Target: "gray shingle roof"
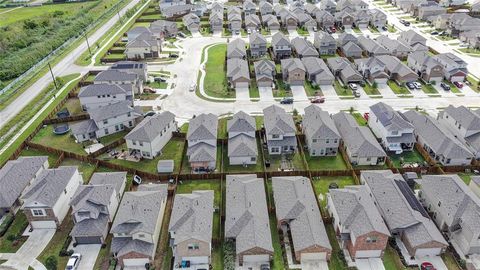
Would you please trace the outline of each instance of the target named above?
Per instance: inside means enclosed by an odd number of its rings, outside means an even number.
[[[228,43],[227,48],[227,58],[242,58],[246,56],[246,45],[244,41],[242,39],[238,38]]]
[[[324,31],[319,31],[314,34],[314,40],[319,42],[322,43],[336,44],[336,42],[332,35],[331,35]]]
[[[201,142],[189,147],[188,145],[187,154],[189,157],[189,162],[208,162],[215,161],[216,159],[216,145],[214,146],[211,145],[206,143]]]
[[[169,225],[169,231],[175,233],[175,244],[181,243],[181,242],[192,238],[210,243],[212,238],[214,203],[214,190],[198,190],[188,194],[176,194],[175,197]]]
[[[29,185],[31,180],[35,177],[38,172],[44,168],[48,168],[48,156],[33,156],[31,157],[20,157],[16,160],[11,160],[6,163],[3,168],[0,169],[0,208],[10,208],[19,197],[25,188]]]
[[[415,43],[419,43],[425,45],[426,43],[426,38],[422,36],[413,30],[406,30],[408,31],[404,31],[399,34],[398,40],[406,43],[406,45],[410,45],[411,46],[415,44]]]
[[[333,80],[334,76],[328,68],[325,62],[321,59],[317,57],[306,57],[302,59],[302,63],[303,63],[307,73],[311,75],[319,76],[322,80]]]
[[[292,116],[286,113],[284,109],[275,105],[271,105],[263,110],[264,116],[264,123],[265,129],[267,134],[277,134],[296,133],[296,128]]]
[[[109,69],[111,70],[105,70],[101,72],[95,77],[94,81],[97,82],[108,82],[106,83],[113,81],[133,81],[138,79],[138,75],[133,73],[128,73],[117,70],[113,70]]]
[[[161,224],[157,224],[157,222],[161,213],[161,207],[162,201],[166,199],[168,186],[164,183],[161,190],[155,191],[143,191],[125,192],[111,228],[111,233],[126,233],[129,235],[139,232],[143,232],[153,234],[157,226],[161,226]]]
[[[280,32],[276,32],[272,37],[272,46],[291,46],[290,40],[285,35]]]
[[[255,44],[262,45],[266,45],[267,43],[267,41],[265,37],[261,34],[257,32],[253,32],[253,33],[249,35],[249,41],[250,45]]]
[[[26,206],[33,203],[37,203],[40,205],[44,205],[48,207],[53,207],[57,200],[63,193],[75,173],[78,173],[78,168],[75,166],[63,166],[53,169],[43,170],[34,182],[27,188],[25,193],[22,198]]]
[[[232,119],[231,119],[227,121],[227,129],[228,133],[233,132],[255,132],[256,128],[256,123],[255,118],[242,111],[240,111],[233,115]]]
[[[79,222],[75,223],[75,224],[70,233],[70,236],[75,237],[83,237],[96,236],[98,237],[103,236],[104,231],[108,226],[108,216],[104,214],[100,214],[97,218],[93,218],[85,219]]]
[[[368,192],[366,186],[348,186],[342,189],[329,189],[329,195],[332,203],[337,213],[339,218],[338,222],[353,235],[352,239],[355,239],[360,236],[373,232],[378,232],[390,236],[390,233],[376,207],[372,198],[368,196]]]
[[[291,41],[292,45],[297,53],[298,54],[304,56],[310,56],[312,57],[317,56],[320,54],[318,52],[311,42],[301,37],[296,37]]]
[[[409,75],[413,76],[417,76],[417,74],[411,69],[406,65],[400,61],[400,59],[391,55],[379,55],[381,56],[377,56],[377,57],[381,62],[385,64],[386,68],[387,71],[391,74],[397,74],[402,77]]]
[[[319,107],[313,104],[305,108],[305,115],[303,119],[303,124],[305,135],[314,138],[330,138],[328,139],[335,138],[341,139],[340,135],[333,121],[328,112],[324,111]]]
[[[125,140],[129,140],[147,142],[151,142],[161,134],[165,128],[166,131],[168,125],[174,121],[175,121],[175,115],[170,112],[167,111],[147,117],[141,121],[138,125],[125,136]]]
[[[435,119],[430,116],[424,115],[414,111],[409,111],[403,114],[413,125],[415,128],[415,133],[423,138],[423,139],[437,155],[442,155],[447,158],[455,159],[473,157],[473,155],[450,131],[445,128]]]
[[[252,137],[245,134],[239,134],[239,135],[229,138],[228,143],[228,157],[256,157],[258,153],[257,145],[255,137]]]
[[[154,244],[147,242],[139,240],[134,240],[128,237],[115,237],[112,239],[110,251],[120,257],[131,252],[139,253],[145,256],[151,256],[154,252]]]
[[[92,84],[81,88],[78,97],[94,97],[100,95],[113,95],[122,94],[131,95],[132,89],[132,85],[130,84],[121,85],[113,84],[106,84],[102,83],[100,84]],[[130,91],[125,91],[129,89],[130,87]]]
[[[253,24],[254,25],[259,26],[261,22],[260,23],[260,18],[255,14],[250,14],[245,17],[245,25],[249,25]],[[256,33],[255,31],[254,33]]]
[[[264,59],[256,62],[254,62],[255,76],[257,81],[263,78],[267,78],[273,81],[274,79],[274,75],[276,71],[275,68],[275,64],[273,61]]]
[[[384,128],[389,131],[397,131],[405,129],[414,129],[413,125],[401,116],[401,114],[396,111],[392,109],[392,107],[382,102],[380,102],[370,106],[371,113],[373,112]]]
[[[273,250],[267,205],[263,179],[257,177],[254,175],[227,175],[226,182],[226,204],[225,235],[226,238],[235,238],[236,248],[236,253],[238,254],[257,247],[263,249],[263,254],[273,254]]]
[[[299,69],[305,71],[306,71],[304,66],[302,62],[299,58],[288,58],[286,59],[282,59],[281,62],[282,72],[286,72],[289,73],[297,69]]]
[[[300,251],[314,247],[322,247],[330,250],[332,249],[327,235],[313,190],[309,178],[298,176],[292,177],[272,177],[272,183],[276,214],[278,220],[285,220],[289,225],[295,251]]]
[[[361,157],[383,157],[387,155],[376,139],[368,127],[364,126],[359,126],[353,116],[344,112],[339,112],[332,117],[339,132],[342,137],[344,142],[346,146],[352,154]]]
[[[246,60],[239,58],[231,58],[227,60],[227,77],[231,78],[232,81],[236,81],[237,79],[244,78],[248,80],[250,80],[250,75],[249,70],[248,63]]]
[[[112,104],[96,108],[90,110],[89,113],[91,119],[98,123],[106,119],[110,119],[111,118],[129,113],[133,114],[137,114],[136,113],[134,109],[131,105],[131,101],[119,101],[121,102],[112,103]]]
[[[216,115],[209,113],[211,114],[201,114],[191,120],[190,119],[187,135],[187,140],[215,140],[217,137],[218,121]]]
[[[366,37],[364,36],[359,36],[358,38],[358,42],[361,48],[368,52],[376,55],[387,54],[389,53],[386,48],[385,48],[378,43],[374,40]]]
[[[380,35],[380,36],[376,38],[376,40],[379,44],[383,46],[391,53],[395,52],[393,51],[400,52],[411,52],[412,50],[410,47],[394,39],[390,39],[388,36],[384,35]]]
[[[476,113],[468,108],[462,105],[462,106],[455,107],[451,105],[449,105],[446,109],[445,107],[445,112],[461,125],[463,127],[468,131],[480,131],[480,115]]]
[[[94,132],[98,130],[98,128],[94,120],[93,119],[89,119],[87,120],[86,120],[70,124],[70,128],[73,134],[85,134]]]
[[[127,172],[106,172],[104,173],[94,173],[91,178],[89,182],[90,185],[113,185],[118,195],[123,193],[122,187],[122,185],[123,187],[126,180]]]
[[[403,231],[404,238],[415,248],[421,245],[435,241],[446,246],[448,245],[436,227],[432,220],[422,215],[422,213],[409,203],[399,186],[399,182],[405,182],[400,174],[394,174],[389,170],[382,170],[380,171],[363,171],[361,175],[362,180],[367,184],[370,190],[382,216],[391,232]]]

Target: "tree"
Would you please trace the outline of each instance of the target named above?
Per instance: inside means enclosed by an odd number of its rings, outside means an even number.
[[[49,270],[56,270],[57,268],[57,261],[56,257],[52,255],[53,256],[49,256],[46,260],[45,267]]]

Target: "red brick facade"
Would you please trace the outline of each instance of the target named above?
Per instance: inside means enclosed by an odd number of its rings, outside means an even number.
[[[330,259],[331,254],[331,250],[324,247],[319,246],[315,245],[304,249],[302,250],[295,250],[295,257],[298,262],[301,262],[301,254],[304,253],[327,253],[327,254],[326,258],[328,262]]]
[[[148,258],[151,263],[152,259],[150,256],[146,256],[146,255],[135,252],[130,252],[121,256],[117,257],[118,261],[118,262],[123,269],[124,265],[123,260],[126,259],[133,259]]]
[[[55,221],[56,224],[59,225],[59,223],[53,211],[53,209],[49,208],[43,208],[43,209],[46,214],[45,216],[34,216],[31,211],[33,209],[27,208],[25,208],[24,211],[23,211],[26,216],[26,217],[29,222],[30,223],[34,221]]]
[[[243,257],[246,255],[260,255],[267,254],[270,256],[270,260],[272,258],[273,254],[273,252],[268,251],[259,247],[256,247],[237,254],[240,266],[243,266]]]
[[[357,251],[378,250],[382,250],[382,256],[385,249],[388,243],[388,236],[384,234],[377,232],[371,232],[366,234],[365,234],[356,238],[355,244],[350,240],[346,243],[346,247],[351,257],[355,259]],[[377,240],[374,242],[368,242],[366,238],[374,238]]]

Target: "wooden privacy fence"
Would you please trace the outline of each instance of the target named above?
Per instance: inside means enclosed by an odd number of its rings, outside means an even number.
[[[94,152],[89,154],[89,156],[94,157],[98,157],[103,154],[125,143],[125,139],[123,138],[120,139],[115,141],[109,144]]]
[[[83,114],[79,114],[61,118],[54,118],[46,119],[42,121],[43,125],[55,124],[71,122],[83,120],[86,120],[90,118],[88,114],[86,113],[81,113]]]

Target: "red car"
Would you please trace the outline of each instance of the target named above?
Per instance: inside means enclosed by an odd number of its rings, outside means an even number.
[[[312,104],[313,103],[324,103],[325,101],[325,97],[321,96],[317,97],[315,97],[310,100]]]
[[[330,30],[333,32],[331,33],[336,33],[336,28],[334,27],[330,27]]]
[[[455,82],[453,83],[456,87],[461,88],[463,87],[463,83],[461,82]]]
[[[421,270],[435,270],[437,269],[433,266],[434,265],[428,262],[423,262],[421,265]]]

